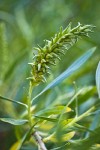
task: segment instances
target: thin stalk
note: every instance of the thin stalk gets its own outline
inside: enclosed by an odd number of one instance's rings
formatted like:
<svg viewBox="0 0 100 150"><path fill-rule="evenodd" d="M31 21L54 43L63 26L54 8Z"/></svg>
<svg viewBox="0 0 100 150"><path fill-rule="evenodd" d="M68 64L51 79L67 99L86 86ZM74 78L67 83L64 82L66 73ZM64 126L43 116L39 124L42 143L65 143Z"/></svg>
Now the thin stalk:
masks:
<svg viewBox="0 0 100 150"><path fill-rule="evenodd" d="M76 96L76 117L78 117L78 98Z"/></svg>
<svg viewBox="0 0 100 150"><path fill-rule="evenodd" d="M31 107L32 103L31 102L32 88L33 89L32 83L30 81L29 87L29 91L27 99L28 111L28 118L30 127L32 128L33 125L32 120ZM34 134L33 135L36 141L40 148L40 150L47 150L47 149L43 141L42 140L42 139L38 132L33 129Z"/></svg>
<svg viewBox="0 0 100 150"><path fill-rule="evenodd" d="M78 97L76 95L75 103L76 107L75 108L76 113L76 117L78 117ZM77 86L75 81L73 82L75 90L75 95L77 92Z"/></svg>
<svg viewBox="0 0 100 150"><path fill-rule="evenodd" d="M31 101L32 89L32 85L30 81L29 89L28 98L27 99L28 111L28 118L30 127L32 127L32 120L31 107Z"/></svg>

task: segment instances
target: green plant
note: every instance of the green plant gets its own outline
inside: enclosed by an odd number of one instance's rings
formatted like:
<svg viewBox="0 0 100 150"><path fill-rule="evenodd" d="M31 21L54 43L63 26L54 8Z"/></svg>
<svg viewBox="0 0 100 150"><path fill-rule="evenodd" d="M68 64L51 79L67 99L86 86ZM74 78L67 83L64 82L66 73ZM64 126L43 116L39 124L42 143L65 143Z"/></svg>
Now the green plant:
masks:
<svg viewBox="0 0 100 150"><path fill-rule="evenodd" d="M11 150L16 150L21 149L22 145L29 141L33 142L33 143L38 145L41 150L45 150L47 149L44 143L50 141L50 142L62 144L57 148L53 148L56 149L62 149L64 146L70 148L68 149L73 149L73 144L71 140L74 136L76 132L77 128L79 130L88 130L89 132L93 132L94 135L96 133L92 131L83 126L78 123L76 123L80 121L84 118L90 115L93 111L97 110L99 106L97 105L92 107L81 115L78 115L78 105L77 98L81 95L85 93L87 89L83 88L77 91L67 103L63 105L53 106L49 108L42 110L37 111L37 107L39 106L34 103L38 101L43 99L36 99L43 94L43 93L57 85L67 78L73 73L81 67L90 57L94 52L96 48L94 47L92 48L75 61L72 65L55 79L49 84L37 95L33 98L32 97L32 93L33 89L41 83L46 81L46 75L49 73L51 66L56 64L56 60L59 59L60 61L61 54L65 54L66 50L70 48L77 42L80 37L85 36L87 37L89 32L92 32L92 28L95 26L87 25L82 26L79 22L77 27L71 29L71 24L69 24L67 28L63 30L61 26L59 33L56 34L54 38L52 38L50 42L46 40L45 46L43 48L39 46L34 48L37 50L37 51L33 58L35 60L31 63L28 63L32 66L32 70L31 72L32 76L28 78L29 80L29 90L27 98L27 103L25 103L17 101L1 96L0 97L1 99L9 101L15 103L24 107L24 113L19 116L21 117L16 119L10 118L0 118L1 121L9 123L16 126L19 126L24 125L21 127L25 133L22 139L21 137L16 144L12 146ZM67 114L73 110L69 107L76 99L76 113L75 117L71 118L70 117L66 119L66 115L70 116L71 115ZM46 130L45 126L49 127ZM43 139L42 141L41 137L42 135ZM65 143L67 140L67 146ZM34 137L35 140L31 139ZM75 146L77 147L77 142ZM91 88L94 89L94 87Z"/></svg>

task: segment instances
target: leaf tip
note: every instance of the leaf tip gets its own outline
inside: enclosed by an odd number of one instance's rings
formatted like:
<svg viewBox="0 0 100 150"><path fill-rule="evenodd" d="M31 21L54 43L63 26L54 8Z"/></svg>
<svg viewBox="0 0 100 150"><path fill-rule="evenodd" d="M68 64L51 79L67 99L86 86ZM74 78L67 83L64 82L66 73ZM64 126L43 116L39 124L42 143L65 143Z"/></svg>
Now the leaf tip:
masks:
<svg viewBox="0 0 100 150"><path fill-rule="evenodd" d="M95 47L97 46L93 47L92 46L91 51L94 53L97 47Z"/></svg>
<svg viewBox="0 0 100 150"><path fill-rule="evenodd" d="M100 61L99 61L96 71L96 85L98 93L99 98L100 100Z"/></svg>

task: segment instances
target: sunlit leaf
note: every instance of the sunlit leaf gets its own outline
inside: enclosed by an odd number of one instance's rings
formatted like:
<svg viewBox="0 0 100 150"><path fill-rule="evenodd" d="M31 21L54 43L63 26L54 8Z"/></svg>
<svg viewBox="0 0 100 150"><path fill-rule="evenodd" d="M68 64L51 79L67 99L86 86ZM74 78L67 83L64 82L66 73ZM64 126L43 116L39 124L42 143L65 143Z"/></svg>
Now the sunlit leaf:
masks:
<svg viewBox="0 0 100 150"><path fill-rule="evenodd" d="M54 125L55 127L55 122L51 122L46 120L42 120L41 118L41 121L38 125L38 129L39 129L48 133L52 128L53 130Z"/></svg>
<svg viewBox="0 0 100 150"><path fill-rule="evenodd" d="M67 141L71 139L75 134L75 131L71 131L73 132L70 132L66 134L65 133L62 137L62 141Z"/></svg>
<svg viewBox="0 0 100 150"><path fill-rule="evenodd" d="M15 142L11 147L10 150L19 150L20 146L20 141Z"/></svg>
<svg viewBox="0 0 100 150"><path fill-rule="evenodd" d="M69 123L73 120L73 118L69 118L71 119L62 120L61 124L62 126L63 127Z"/></svg>
<svg viewBox="0 0 100 150"><path fill-rule="evenodd" d="M75 131L73 131L68 133L67 133L63 135L61 135L61 141L64 142L69 140L75 135ZM45 142L50 141L54 142L54 143L58 142L57 137L56 139L56 134L54 133L49 136L45 138L44 139Z"/></svg>
<svg viewBox="0 0 100 150"><path fill-rule="evenodd" d="M67 69L55 79L48 85L47 85L45 89L44 87L44 90L37 95L37 96L32 99L32 103L35 102L36 97L37 98L45 92L50 89L56 86L60 83L65 79L69 77L69 76L83 65L92 55L96 49L96 47L94 47L89 50L79 58Z"/></svg>
<svg viewBox="0 0 100 150"><path fill-rule="evenodd" d="M100 99L100 61L97 67L96 74L96 84L99 97Z"/></svg>
<svg viewBox="0 0 100 150"><path fill-rule="evenodd" d="M7 118L0 118L0 122L1 121L14 125L22 125L28 122L28 120L21 119L17 119Z"/></svg>

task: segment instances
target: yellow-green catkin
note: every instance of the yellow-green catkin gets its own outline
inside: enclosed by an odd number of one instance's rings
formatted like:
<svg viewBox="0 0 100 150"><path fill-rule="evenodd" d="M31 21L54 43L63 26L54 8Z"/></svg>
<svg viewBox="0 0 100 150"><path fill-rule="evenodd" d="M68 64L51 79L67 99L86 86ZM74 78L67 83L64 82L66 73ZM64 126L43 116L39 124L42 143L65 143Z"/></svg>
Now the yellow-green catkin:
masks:
<svg viewBox="0 0 100 150"><path fill-rule="evenodd" d="M88 36L88 33L93 31L92 30L92 28L95 26L90 25L86 25L82 26L79 22L78 25L76 27L71 29L71 22L63 31L63 29L61 26L59 33L55 34L54 38L51 38L50 42L48 39L47 41L46 39L45 44L43 48L39 46L34 48L36 51L37 49L37 55L34 54L33 61L32 63L28 63L32 66L32 70L31 72L32 76L27 79L30 79L33 85L37 85L41 83L46 81L45 75L48 74L51 67L51 65L55 65L56 63L56 59L60 59L61 54L65 54L66 50L67 50L71 47L77 42L80 37L84 36Z"/></svg>

